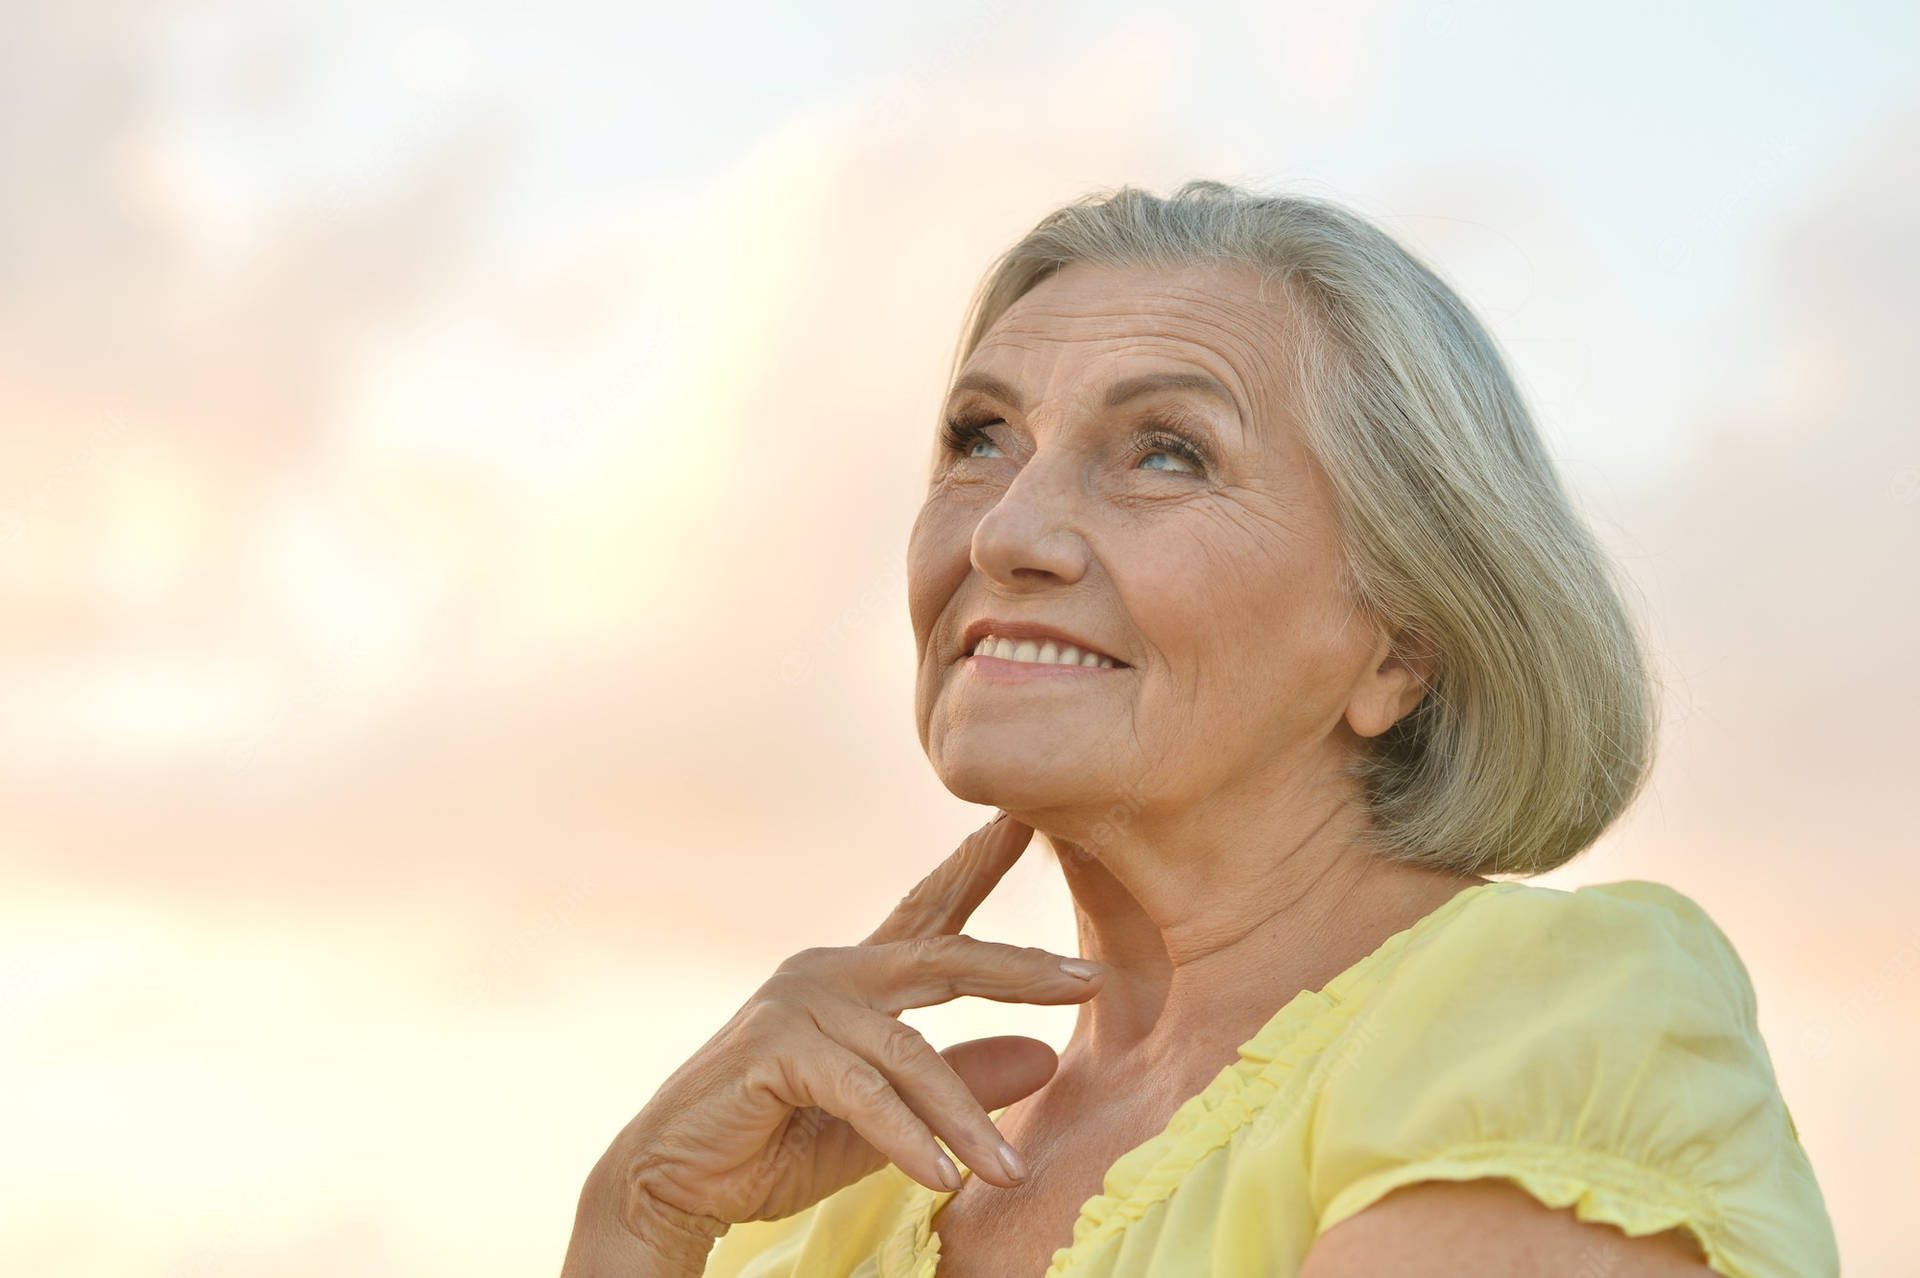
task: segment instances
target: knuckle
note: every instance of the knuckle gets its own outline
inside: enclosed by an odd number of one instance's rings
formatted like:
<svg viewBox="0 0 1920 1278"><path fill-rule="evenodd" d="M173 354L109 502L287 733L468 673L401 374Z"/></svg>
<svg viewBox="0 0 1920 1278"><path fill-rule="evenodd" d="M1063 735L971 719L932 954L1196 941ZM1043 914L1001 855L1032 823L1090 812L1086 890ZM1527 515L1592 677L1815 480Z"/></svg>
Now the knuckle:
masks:
<svg viewBox="0 0 1920 1278"><path fill-rule="evenodd" d="M843 1094L854 1104L870 1108L881 1108L894 1098L891 1086L876 1069L864 1062L852 1062L844 1066L840 1081Z"/></svg>
<svg viewBox="0 0 1920 1278"><path fill-rule="evenodd" d="M926 1045L921 1035L911 1027L897 1021L889 1021L890 1028L885 1029L877 1046L877 1053L885 1067L897 1071L904 1071L919 1064L923 1058Z"/></svg>
<svg viewBox="0 0 1920 1278"><path fill-rule="evenodd" d="M763 986L763 991L748 1005L742 1018L742 1028L752 1035L765 1035L782 1030L790 1023L794 1005L780 992L767 992Z"/></svg>
<svg viewBox="0 0 1920 1278"><path fill-rule="evenodd" d="M804 949L790 956L776 969L777 973L797 972L802 973L816 970L828 961L830 955L834 952L833 947L816 946Z"/></svg>
<svg viewBox="0 0 1920 1278"><path fill-rule="evenodd" d="M902 898L902 903L920 905L943 896L944 892L941 876L936 873L923 878Z"/></svg>
<svg viewBox="0 0 1920 1278"><path fill-rule="evenodd" d="M809 982L797 973L790 971L778 971L762 983L754 998L754 1009L784 1009L799 1005L803 1002L803 993Z"/></svg>
<svg viewBox="0 0 1920 1278"><path fill-rule="evenodd" d="M943 954L945 937L922 936L909 939L902 944L902 955L909 961L916 964L923 964L938 960Z"/></svg>
<svg viewBox="0 0 1920 1278"><path fill-rule="evenodd" d="M1037 947L1025 947L1006 944L995 944L989 954L983 956L993 967L1004 973L1019 974L1027 972L1045 952Z"/></svg>

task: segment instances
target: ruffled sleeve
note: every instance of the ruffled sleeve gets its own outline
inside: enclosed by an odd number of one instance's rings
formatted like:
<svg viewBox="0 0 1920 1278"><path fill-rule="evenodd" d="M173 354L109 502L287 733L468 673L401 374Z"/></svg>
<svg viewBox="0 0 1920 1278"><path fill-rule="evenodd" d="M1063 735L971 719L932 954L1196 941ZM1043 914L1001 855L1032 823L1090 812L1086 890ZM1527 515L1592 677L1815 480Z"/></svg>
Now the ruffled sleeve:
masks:
<svg viewBox="0 0 1920 1278"><path fill-rule="evenodd" d="M1509 1179L1545 1204L1640 1237L1684 1225L1699 1239L1710 1267L1729 1278L1825 1278L1839 1273L1836 1247L1825 1205L1780 1093L1757 1025L1755 998L1747 972L1726 936L1691 899L1659 883L1631 881L1565 891L1522 885L1489 896L1399 962L1353 1028L1351 1049L1332 1062L1311 1123L1309 1185L1318 1236L1403 1185L1425 1180Z"/></svg>

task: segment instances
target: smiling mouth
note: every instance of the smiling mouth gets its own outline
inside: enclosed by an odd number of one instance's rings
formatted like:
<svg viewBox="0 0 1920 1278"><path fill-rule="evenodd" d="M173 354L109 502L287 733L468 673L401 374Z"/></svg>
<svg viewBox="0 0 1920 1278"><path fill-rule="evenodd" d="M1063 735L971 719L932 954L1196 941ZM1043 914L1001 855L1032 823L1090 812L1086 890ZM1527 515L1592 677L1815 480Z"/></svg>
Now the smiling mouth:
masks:
<svg viewBox="0 0 1920 1278"><path fill-rule="evenodd" d="M1110 669L1124 668L1124 664L1107 655L1050 639L1044 640L1003 638L989 634L983 637L974 647L969 656L989 657L1023 664L1068 666Z"/></svg>

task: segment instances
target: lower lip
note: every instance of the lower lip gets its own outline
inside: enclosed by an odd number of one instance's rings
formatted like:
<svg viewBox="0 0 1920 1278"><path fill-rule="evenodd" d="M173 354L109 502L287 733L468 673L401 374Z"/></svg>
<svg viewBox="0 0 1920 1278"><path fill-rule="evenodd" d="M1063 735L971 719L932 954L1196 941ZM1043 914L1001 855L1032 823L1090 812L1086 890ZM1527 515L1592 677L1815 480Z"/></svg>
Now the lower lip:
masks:
<svg viewBox="0 0 1920 1278"><path fill-rule="evenodd" d="M1091 676L1110 675L1130 667L1118 666L1111 667L1022 662L981 655L972 655L962 659L960 664L976 677L993 682L1024 683L1045 680L1067 680Z"/></svg>

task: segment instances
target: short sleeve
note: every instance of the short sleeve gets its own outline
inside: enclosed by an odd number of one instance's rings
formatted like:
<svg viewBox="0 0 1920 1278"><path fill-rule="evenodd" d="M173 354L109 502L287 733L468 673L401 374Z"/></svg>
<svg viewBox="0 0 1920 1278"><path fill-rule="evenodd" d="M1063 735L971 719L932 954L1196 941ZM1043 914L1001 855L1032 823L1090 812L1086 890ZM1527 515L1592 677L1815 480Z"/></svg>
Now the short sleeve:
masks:
<svg viewBox="0 0 1920 1278"><path fill-rule="evenodd" d="M1728 939L1694 901L1659 883L1627 881L1568 892L1523 884L1504 884L1406 952L1356 1017L1349 1048L1325 1064L1309 1138L1309 1183L1320 1234L1403 1185L1429 1180L1509 1179L1548 1206L1640 1236L1684 1225L1699 1239L1710 1267L1729 1278L1824 1278L1838 1274L1837 1250L1825 1205L1778 1089L1758 1025L1750 977Z"/></svg>

